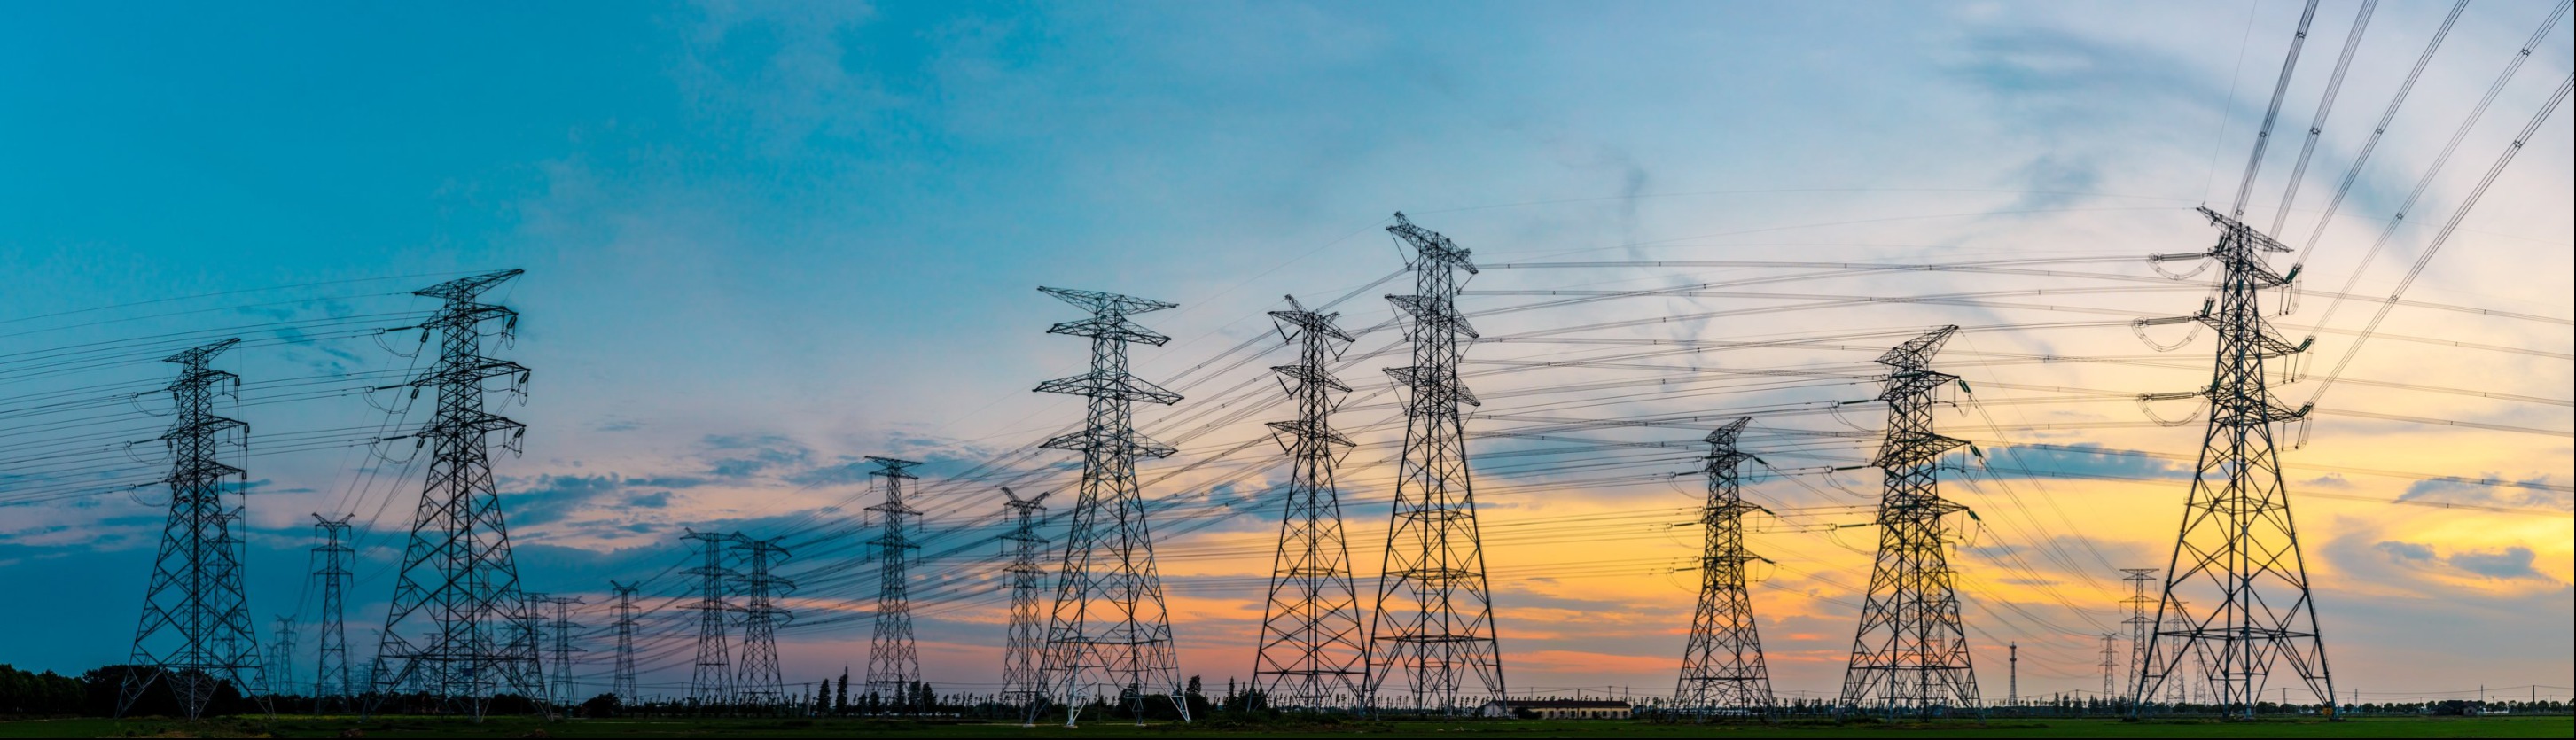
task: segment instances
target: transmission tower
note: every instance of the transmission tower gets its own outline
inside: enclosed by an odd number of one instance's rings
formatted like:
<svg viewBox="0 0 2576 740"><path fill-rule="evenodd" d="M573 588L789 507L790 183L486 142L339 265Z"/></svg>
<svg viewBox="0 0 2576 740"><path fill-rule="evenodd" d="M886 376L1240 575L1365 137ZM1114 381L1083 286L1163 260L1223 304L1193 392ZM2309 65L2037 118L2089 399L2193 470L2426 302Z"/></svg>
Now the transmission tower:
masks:
<svg viewBox="0 0 2576 740"><path fill-rule="evenodd" d="M684 572L701 578L702 590L700 600L686 607L700 613L696 656L691 687L691 700L702 712L729 704L734 700L734 680L727 629L728 613L735 610L726 599L725 583L735 577L735 572L726 566L726 544L735 538L731 535L698 532L689 529L683 538L699 541L703 565Z"/></svg>
<svg viewBox="0 0 2576 740"><path fill-rule="evenodd" d="M2116 702L2116 675L2118 671L2115 648L2115 641L2118 637L2117 633L2101 633L2102 642L2101 659L2102 695L2105 702Z"/></svg>
<svg viewBox="0 0 2576 740"><path fill-rule="evenodd" d="M1708 533L1701 562L1702 583L1700 597L1675 694L1675 708L1704 720L1718 711L1763 716L1773 705L1767 670L1747 589L1746 564L1761 559L1744 549L1743 515L1761 509L1741 498L1738 466L1753 456L1738 450L1738 438L1751 419L1745 416L1712 431L1706 438L1711 448L1703 468L1708 480L1708 499L1701 516Z"/></svg>
<svg viewBox="0 0 2576 740"><path fill-rule="evenodd" d="M1131 341L1160 346L1170 340L1128 319L1130 315L1173 308L1177 304L1092 291L1040 288L1043 292L1091 312L1091 318L1054 324L1047 332L1091 339L1091 368L1088 374L1041 383L1035 391L1088 397L1084 430L1047 440L1043 447L1082 453L1082 471L1062 558L1040 673L1053 698L1069 706L1066 725L1073 726L1083 706L1095 698L1124 703L1142 725L1147 695L1166 694L1185 721L1189 720L1166 603L1155 562L1144 502L1134 473L1136 458L1163 458L1176 451L1133 430L1133 402L1140 400L1169 406L1182 397L1128 373L1127 349ZM1033 701L1029 721L1046 707Z"/></svg>
<svg viewBox="0 0 2576 740"><path fill-rule="evenodd" d="M572 644L573 630L578 626L570 620L570 605L586 603L578 597L551 596L539 598L539 602L554 606L551 628L553 632L553 685L550 690L548 699L560 707L569 707L576 703L572 673L572 653L585 651L574 648Z"/></svg>
<svg viewBox="0 0 2576 740"><path fill-rule="evenodd" d="M1334 465L1353 443L1331 429L1329 416L1349 387L1332 377L1326 368L1354 338L1333 324L1338 314L1318 314L1289 297L1290 310L1270 312L1283 338L1299 347L1297 364L1273 367L1285 391L1297 402L1297 419L1268 423L1291 462L1291 474L1254 670L1256 687L1270 706L1313 710L1365 708L1368 663L1363 626L1339 504Z"/></svg>
<svg viewBox="0 0 2576 740"><path fill-rule="evenodd" d="M1876 361L1893 368L1879 399L1889 406L1889 423L1881 450L1871 464L1884 470L1883 495L1877 517L1880 543L1841 696L1843 707L1854 712L1873 708L1891 717L1908 712L1927 718L1955 709L1977 709L1979 699L1947 553L1948 532L1941 517L1967 509L1942 498L1937 491L1937 457L1964 442L1935 433L1931 412L1935 392L1958 377L1929 369L1930 359L1958 328L1945 325L1890 350Z"/></svg>
<svg viewBox="0 0 2576 740"><path fill-rule="evenodd" d="M613 632L615 636L615 662L610 691L623 703L631 704L641 702L637 689L634 648L634 637L637 625L634 599L640 584L620 584L611 580L612 589L615 596Z"/></svg>
<svg viewBox="0 0 2576 740"><path fill-rule="evenodd" d="M322 598L316 678L314 693L316 713L322 713L335 705L345 709L354 692L349 672L344 624L344 590L352 575L351 567L354 551L345 541L354 514L331 519L314 512L315 525L325 542L311 550L317 567L312 576L320 582Z"/></svg>
<svg viewBox="0 0 2576 740"><path fill-rule="evenodd" d="M555 706L552 692L554 688L547 678L543 652L546 621L544 617L545 608L550 598L549 594L521 590L519 594L525 603L524 619L519 625L522 639L528 644L537 647L537 670L534 681L541 691L526 697L533 703L549 708Z"/></svg>
<svg viewBox="0 0 2576 740"><path fill-rule="evenodd" d="M241 489L247 478L244 469L221 462L226 451L241 455L246 446L247 424L213 413L217 397L238 397L238 375L208 367L212 358L240 341L228 339L179 352L164 361L182 366L178 376L166 389L173 396L175 420L160 439L171 454L171 472L161 481L171 492L169 511L130 653L130 663L150 668L140 675L127 675L120 688L116 714L123 716L155 681L169 685L186 717L199 718L224 682L265 703L268 686L247 604L243 574L246 546L237 528L246 506Z"/></svg>
<svg viewBox="0 0 2576 740"><path fill-rule="evenodd" d="M2021 703L2018 695L2017 674L2017 643L2008 643L2008 706L2018 707Z"/></svg>
<svg viewBox="0 0 2576 740"><path fill-rule="evenodd" d="M775 712L787 707L792 699L785 691L775 638L776 628L790 617L789 611L777 605L776 600L794 587L788 579L772 574L772 567L789 557L789 552L778 544L779 539L757 540L737 535L737 544L746 567L741 580L744 599L742 651L736 698L738 703Z"/></svg>
<svg viewBox="0 0 2576 740"><path fill-rule="evenodd" d="M1045 637L1046 617L1042 596L1042 582L1046 571L1039 565L1047 543L1036 531L1045 509L1041 502L1050 494L1045 493L1023 500L1007 487L1003 487L1007 508L1014 524L1012 532L1002 538L1013 563L1005 571L1010 574L1011 615L1006 643L1004 680L999 702L1006 706L1028 706L1046 697L1039 673L1042 661L1040 654Z"/></svg>
<svg viewBox="0 0 2576 740"><path fill-rule="evenodd" d="M411 436L431 454L427 478L414 518L373 669L379 698L407 691L427 694L438 702L433 711L460 711L480 721L494 695L506 692L532 698L542 695L539 646L522 636L532 617L522 591L491 468L490 449L494 439L515 455L524 437L524 424L486 411L487 383L507 378L508 392L524 400L529 371L519 364L482 355L488 325L497 323L503 340L513 336L518 312L504 306L479 302L480 295L523 272L515 269L453 280L413 293L444 301L436 315L416 328L439 338L438 364L410 381L414 394L432 392L436 403L433 421Z"/></svg>
<svg viewBox="0 0 2576 740"><path fill-rule="evenodd" d="M2212 383L2203 391L2145 396L2150 399L2204 396L2210 405L2204 443L2159 602L2154 632L2139 670L2136 696L2149 695L2175 672L2186 653L2216 658L2207 675L2221 713L2250 717L2277 661L2282 661L2324 705L2334 703L2332 682L2275 443L2277 425L2304 418L2309 409L2284 408L2268 392L2267 359L2298 354L2308 345L2284 342L2269 327L2258 304L2261 289L2289 286L2297 273L2276 274L2266 265L2265 253L2292 251L2247 225L2203 207L2200 212L2222 231L2216 246L2202 254L2157 257L2159 261L2207 257L2222 268L2216 297L2196 316L2174 320L2144 320L2140 323L2198 321L2216 330L2218 345ZM2184 599L2210 606L2198 614L2181 607Z"/></svg>
<svg viewBox="0 0 2576 740"><path fill-rule="evenodd" d="M296 625L294 617L286 615L276 615L273 619L273 639L271 645L270 675L279 686L291 686L295 683L292 668L296 647Z"/></svg>
<svg viewBox="0 0 2576 740"><path fill-rule="evenodd" d="M2156 601L2147 595L2148 586L2155 581L2154 575L2159 569L2147 568L2120 569L2127 575L2122 579L2132 585L2132 596L2120 602L2129 608L2132 616L2123 622L2131 628L2129 664L2129 675L2135 675L2139 669L2153 621L2147 614L2147 607ZM2151 699L2153 695L2142 694L2128 698L2141 702Z"/></svg>
<svg viewBox="0 0 2576 740"><path fill-rule="evenodd" d="M1507 697L1468 466L1460 404L1480 405L1474 394L1460 382L1458 368L1466 342L1478 336L1454 305L1461 284L1477 271L1468 251L1443 235L1414 225L1399 212L1389 232L1415 249L1406 266L1416 277L1416 294L1387 297L1411 318L1406 327L1413 364L1386 371L1411 392L1405 400L1407 427L1390 527L1371 625L1370 695L1374 706L1388 708L1385 683L1396 678L1404 693L1391 708L1414 713L1458 714ZM1482 695L1461 697L1462 683L1473 676Z"/></svg>
<svg viewBox="0 0 2576 740"><path fill-rule="evenodd" d="M880 467L870 474L882 481L883 502L865 509L879 515L880 533L876 539L880 584L867 669L864 678L867 693L879 697L887 709L905 714L914 711L913 688L921 679L909 604L909 566L919 546L911 541L909 520L920 513L906 504L904 488L918 477L906 471L919 462L872 456L867 458Z"/></svg>

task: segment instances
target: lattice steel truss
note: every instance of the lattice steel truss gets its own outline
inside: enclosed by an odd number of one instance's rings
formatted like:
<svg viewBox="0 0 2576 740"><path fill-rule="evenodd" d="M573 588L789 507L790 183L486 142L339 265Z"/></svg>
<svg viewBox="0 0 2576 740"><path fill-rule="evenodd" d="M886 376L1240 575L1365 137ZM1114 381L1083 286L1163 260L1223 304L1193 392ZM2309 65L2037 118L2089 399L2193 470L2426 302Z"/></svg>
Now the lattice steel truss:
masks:
<svg viewBox="0 0 2576 740"><path fill-rule="evenodd" d="M487 324L500 323L499 337L513 335L518 313L504 306L479 302L481 294L523 273L514 269L453 280L413 293L444 301L436 316L416 328L439 338L438 364L408 383L416 395L429 390L437 403L433 420L411 436L431 454L427 479L413 522L371 675L380 701L408 692L428 695L433 712L460 712L481 720L493 695L506 692L533 699L543 696L539 648L523 628L533 620L522 591L491 468L490 449L494 438L514 455L519 452L525 425L486 411L487 383L498 378L510 381L507 392L524 400L529 370L519 364L483 355Z"/></svg>
<svg viewBox="0 0 2576 740"><path fill-rule="evenodd" d="M1270 312L1283 339L1299 347L1298 363L1273 367L1285 392L1297 402L1296 420L1268 422L1291 463L1280 533L1254 665L1255 687L1270 706L1314 710L1365 710L1368 659L1361 607L1356 592L1335 479L1335 464L1354 444L1331 428L1329 416L1350 388L1331 376L1327 367L1354 338L1333 324L1338 315L1310 312L1291 295L1290 310Z"/></svg>
<svg viewBox="0 0 2576 740"><path fill-rule="evenodd" d="M2216 297L2190 318L2140 321L2144 324L2196 321L2217 330L2218 344L2212 383L2202 391L2147 395L2145 399L2205 397L2210 405L2204 443L2161 594L2151 640L2132 695L2149 696L2176 672L2187 653L2209 663L2203 675L2223 713L2250 718L2275 664L2284 662L2320 703L2332 705L2335 699L2312 593L2279 464L2275 438L2279 425L2304 418L2309 408L2287 409L2270 395L2268 360L2303 353L2308 343L2292 344L2273 334L2259 307L2260 290L2289 286L2297 275L2273 273L2263 255L2291 250L2249 226L2203 207L2200 212L2222 231L2216 246L2202 254L2159 256L2158 261L2209 258L2222 268ZM2204 605L2197 611L2184 607L2184 601Z"/></svg>
<svg viewBox="0 0 2576 740"><path fill-rule="evenodd" d="M1134 470L1136 458L1163 458L1176 451L1133 430L1133 403L1138 400L1167 405L1180 401L1181 396L1128 373L1127 347L1132 341L1160 346L1170 340L1127 319L1130 315L1173 308L1177 304L1092 291L1040 288L1042 292L1092 312L1091 318L1054 324L1047 333L1091 338L1091 370L1084 375L1044 382L1035 391L1088 397L1085 429L1049 440L1043 447L1082 453L1082 473L1066 539L1040 673L1053 699L1068 706L1066 725L1074 725L1084 705L1096 699L1125 705L1141 725L1148 695L1166 694L1185 721L1189 718L1165 598L1154 561L1151 536ZM1046 709L1044 702L1031 702L1030 721Z"/></svg>
<svg viewBox="0 0 2576 740"><path fill-rule="evenodd" d="M743 601L739 610L742 615L743 630L734 701L740 705L774 713L790 710L801 697L790 695L785 688L775 640L776 629L792 617L788 610L777 605L777 599L786 595L795 586L790 580L772 573L772 568L792 555L777 539L759 540L736 534L734 540L744 567L739 579Z"/></svg>
<svg viewBox="0 0 2576 740"><path fill-rule="evenodd" d="M118 695L117 714L121 717L155 682L169 686L187 718L199 717L226 681L244 695L265 698L268 684L242 581L246 545L238 527L245 510L246 470L223 462L225 454L243 455L247 445L248 424L213 413L217 398L238 398L239 376L209 367L211 359L240 341L227 339L180 352L163 360L180 366L178 377L166 388L174 400L174 421L160 440L171 454L171 471L159 482L171 491L167 518L130 653L130 663L150 669L124 678Z"/></svg>
<svg viewBox="0 0 2576 740"><path fill-rule="evenodd" d="M353 575L351 568L355 550L345 543L354 513L333 519L314 512L315 526L325 542L310 551L315 562L313 578L320 583L322 620L318 636L317 667L314 691L316 713L326 713L335 708L346 710L354 695L347 656L344 616L345 589Z"/></svg>
<svg viewBox="0 0 2576 740"><path fill-rule="evenodd" d="M997 701L1006 706L1027 706L1046 697L1040 673L1047 618L1042 581L1046 573L1040 564L1048 541L1039 535L1037 529L1046 509L1041 503L1050 493L1042 493L1024 500L1004 486L1005 507L1014 527L1002 539L1012 564L1005 570L1009 577L1010 619L1006 641L1004 683Z"/></svg>
<svg viewBox="0 0 2576 740"><path fill-rule="evenodd" d="M914 686L922 681L909 605L909 566L919 546L911 540L909 520L920 515L905 502L905 486L918 477L906 470L919 462L872 456L867 459L880 466L870 474L881 481L884 501L865 510L876 514L880 523L880 534L875 540L880 582L867 667L864 676L865 693L876 697L885 710L908 714L924 708L916 707Z"/></svg>
<svg viewBox="0 0 2576 740"><path fill-rule="evenodd" d="M2150 584L2157 582L2153 575L2159 570L2152 568L2127 568L2121 570L2125 575L2122 580L2132 585L2132 596L2120 603L2129 609L2131 616L2122 622L2131 628L2127 676L2134 676L2139 672L2145 652L2145 647L2153 627L2153 620L2147 614L2147 608L2158 600L2147 595ZM2124 697L2132 701L2152 700L2152 694Z"/></svg>
<svg viewBox="0 0 2576 740"><path fill-rule="evenodd" d="M574 630L581 626L571 621L570 606L585 603L580 597L547 596L537 600L553 607L553 618L549 626L552 631L553 667L551 675L547 676L550 685L548 699L558 707L569 707L577 703L572 670L572 654L585 651L573 645Z"/></svg>
<svg viewBox="0 0 2576 740"><path fill-rule="evenodd" d="M1458 366L1467 342L1478 336L1454 304L1464 276L1478 272L1468 252L1443 235L1414 225L1399 212L1389 232L1414 249L1406 267L1416 274L1416 294L1386 297L1406 314L1412 365L1385 371L1407 389L1405 446L1398 472L1394 508L1371 624L1370 693L1374 707L1408 713L1462 714L1507 696L1467 458L1461 406L1481 403L1459 380ZM1384 695L1390 679L1403 688L1396 699ZM1472 677L1481 691L1463 696L1464 683Z"/></svg>
<svg viewBox="0 0 2576 740"><path fill-rule="evenodd" d="M684 572L701 579L701 598L683 608L699 612L699 625L689 700L702 712L731 705L735 698L735 673L732 667L728 622L736 608L730 603L725 586L737 576L726 558L727 544L736 539L735 535L699 532L687 530L683 539L696 540L700 549L702 565Z"/></svg>
<svg viewBox="0 0 2576 740"><path fill-rule="evenodd" d="M610 691L621 703L632 704L641 702L637 685L634 646L635 631L637 626L635 598L641 584L621 584L611 580L612 591L616 600L613 606L614 621L612 627L615 645L615 652Z"/></svg>
<svg viewBox="0 0 2576 740"><path fill-rule="evenodd" d="M1881 539L1840 698L1845 711L1928 717L1981 707L1948 555L1951 536L1941 518L1967 509L1938 495L1938 457L1965 442L1935 433L1931 412L1935 391L1957 380L1957 376L1929 370L1930 359L1958 328L1946 325L1904 343L1876 360L1893 369L1878 399L1889 406L1889 422L1881 450L1872 464L1884 471L1884 489L1876 520Z"/></svg>
<svg viewBox="0 0 2576 740"><path fill-rule="evenodd" d="M1701 562L1702 586L1673 703L1676 711L1704 721L1712 717L1766 717L1774 704L1758 632L1747 590L1747 563L1763 559L1745 550L1743 520L1745 513L1762 510L1741 497L1738 467L1753 456L1738 450L1738 438L1752 419L1744 416L1713 431L1705 438L1711 449L1703 463L1709 489L1702 516L1707 536Z"/></svg>

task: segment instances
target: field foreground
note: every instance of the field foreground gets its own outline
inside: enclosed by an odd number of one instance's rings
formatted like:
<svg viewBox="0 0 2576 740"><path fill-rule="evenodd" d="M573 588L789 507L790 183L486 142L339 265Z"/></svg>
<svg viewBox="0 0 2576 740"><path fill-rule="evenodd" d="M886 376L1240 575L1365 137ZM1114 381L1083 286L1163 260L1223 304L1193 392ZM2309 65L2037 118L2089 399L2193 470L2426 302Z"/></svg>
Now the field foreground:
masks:
<svg viewBox="0 0 2576 740"><path fill-rule="evenodd" d="M282 738L541 737L576 738L647 737L878 737L957 738L1102 737L1202 737L1461 734L1529 738L1566 737L1666 738L1671 737L1925 737L2267 737L2300 738L2385 737L2576 737L2576 716L2519 717L2369 718L2340 722L2289 720L2252 722L2170 721L2135 723L2095 719L1999 720L1982 725L1967 721L1912 724L1663 725L1638 721L1502 720L1456 722L1393 721L1344 724L1237 727L1092 723L1076 729L996 723L731 718L576 720L549 723L530 718L499 718L480 723L429 717L330 718L282 717L274 721L228 718L203 721L72 719L0 722L0 737L278 737Z"/></svg>

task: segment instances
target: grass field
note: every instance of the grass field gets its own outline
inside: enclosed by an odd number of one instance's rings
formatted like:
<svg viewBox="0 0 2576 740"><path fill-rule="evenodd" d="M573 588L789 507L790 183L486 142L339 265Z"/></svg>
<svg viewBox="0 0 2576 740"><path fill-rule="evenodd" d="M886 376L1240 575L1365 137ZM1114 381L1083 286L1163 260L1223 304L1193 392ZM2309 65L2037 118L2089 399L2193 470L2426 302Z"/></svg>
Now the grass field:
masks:
<svg viewBox="0 0 2576 740"><path fill-rule="evenodd" d="M0 722L0 737L339 737L353 727L369 738L454 737L556 737L560 738L661 737L881 737L908 738L1147 737L1209 737L1355 735L1481 735L1515 738L1584 737L1645 738L1712 737L1923 737L2256 737L2311 738L2372 737L2432 738L2576 736L2576 717L2369 718L2340 722L2293 720L2229 723L2186 721L2135 723L2094 719L2000 720L1985 724L1950 722L1919 725L1828 724L1736 725L1667 725L1628 721L1520 720L1452 722L1401 722L1237 728L1096 723L1073 729L965 722L938 723L856 720L680 719L580 720L549 723L527 718L499 718L479 724L441 718L399 717L369 719L289 718L267 721L230 718L203 721L74 719Z"/></svg>

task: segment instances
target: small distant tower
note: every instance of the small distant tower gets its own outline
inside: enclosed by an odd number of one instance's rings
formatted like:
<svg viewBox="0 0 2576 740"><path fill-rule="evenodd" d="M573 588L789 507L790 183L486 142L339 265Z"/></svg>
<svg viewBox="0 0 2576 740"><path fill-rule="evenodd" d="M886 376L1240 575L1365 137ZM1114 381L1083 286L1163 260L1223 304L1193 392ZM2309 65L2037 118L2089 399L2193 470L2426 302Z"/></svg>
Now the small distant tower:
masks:
<svg viewBox="0 0 2576 740"><path fill-rule="evenodd" d="M700 612L698 637L690 700L703 712L730 705L736 698L727 623L734 608L727 599L725 584L737 575L726 563L727 545L735 536L687 530L683 538L698 541L703 565L685 572L701 579L701 597L686 608Z"/></svg>
<svg viewBox="0 0 2576 740"><path fill-rule="evenodd" d="M1702 468L1708 479L1708 497L1701 516L1707 531L1701 565L1702 587L1675 697L1675 708L1703 720L1722 712L1754 717L1766 716L1774 703L1747 587L1746 564L1760 558L1745 550L1742 516L1761 508L1742 499L1737 467L1752 456L1738 450L1738 439L1751 420L1744 416L1711 432L1706 439L1711 448Z"/></svg>
<svg viewBox="0 0 2576 740"><path fill-rule="evenodd" d="M1011 607L1006 644L1004 683L998 699L1003 706L1028 706L1045 698L1045 689L1039 674L1047 620L1042 588L1045 571L1040 564L1048 542L1036 532L1045 510L1042 502L1049 494L1045 492L1023 500L1007 487L1002 487L1013 530L1002 538L1013 563L1009 566Z"/></svg>
<svg viewBox="0 0 2576 740"><path fill-rule="evenodd" d="M907 471L919 462L874 456L867 458L880 467L870 475L882 480L883 502L865 509L878 515L881 533L874 541L881 577L865 683L867 693L877 697L893 712L909 714L926 708L915 707L913 687L922 681L908 602L909 585L908 566L919 546L910 540L908 519L919 517L919 512L906 504L904 489L918 477Z"/></svg>
<svg viewBox="0 0 2576 740"><path fill-rule="evenodd" d="M637 625L634 599L640 584L621 584L611 580L612 589L615 596L613 632L615 637L615 661L610 691L623 703L632 704L642 701L637 689L634 648L634 638Z"/></svg>
<svg viewBox="0 0 2576 740"><path fill-rule="evenodd" d="M314 692L316 713L324 713L334 709L347 710L354 694L348 664L344 620L344 591L353 574L350 568L355 551L345 543L354 513L333 519L314 512L315 526L325 543L312 549L316 567L313 577L321 584L322 602L316 680Z"/></svg>

